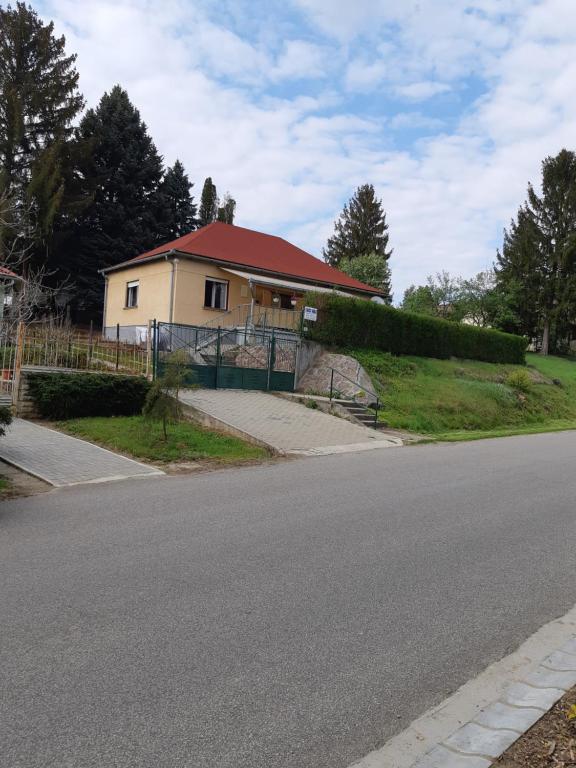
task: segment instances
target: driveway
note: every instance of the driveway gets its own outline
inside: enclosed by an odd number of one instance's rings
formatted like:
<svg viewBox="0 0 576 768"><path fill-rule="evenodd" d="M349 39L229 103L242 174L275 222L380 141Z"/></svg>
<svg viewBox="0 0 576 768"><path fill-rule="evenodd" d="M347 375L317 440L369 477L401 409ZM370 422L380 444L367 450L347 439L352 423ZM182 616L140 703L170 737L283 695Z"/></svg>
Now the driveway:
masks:
<svg viewBox="0 0 576 768"><path fill-rule="evenodd" d="M0 439L0 458L17 467L57 487L89 482L116 480L139 476L162 475L162 471L123 456L88 442L22 419L14 419L5 436Z"/></svg>
<svg viewBox="0 0 576 768"><path fill-rule="evenodd" d="M576 601L576 474L576 433L565 433L462 444L329 456L191 476L169 477L63 489L43 496L7 502L0 507L0 602L2 698L0 702L0 764L15 768L346 768L494 661L508 653L544 623L566 612Z"/></svg>
<svg viewBox="0 0 576 768"><path fill-rule="evenodd" d="M197 390L184 390L180 395L182 402L195 408L280 452L302 454L324 454L348 451L402 446L402 440L387 433L360 426L341 418L308 408L299 403L264 392L236 390Z"/></svg>

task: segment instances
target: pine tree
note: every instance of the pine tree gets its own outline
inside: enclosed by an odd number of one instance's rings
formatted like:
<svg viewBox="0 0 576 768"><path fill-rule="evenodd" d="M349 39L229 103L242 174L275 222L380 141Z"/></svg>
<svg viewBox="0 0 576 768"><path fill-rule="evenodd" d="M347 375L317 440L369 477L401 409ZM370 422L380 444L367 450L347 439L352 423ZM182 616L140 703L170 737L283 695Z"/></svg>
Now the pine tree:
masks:
<svg viewBox="0 0 576 768"><path fill-rule="evenodd" d="M163 176L162 160L138 111L130 101L127 92L117 85L110 92L104 94L97 108L88 110L80 124L77 135L78 143L91 148L91 153L83 155L82 176L96 181L92 203L77 221L71 249L67 255L68 266L76 281L75 307L93 314L102 311L103 282L98 270L128 259L153 247L162 228L161 204L159 190Z"/></svg>
<svg viewBox="0 0 576 768"><path fill-rule="evenodd" d="M540 339L542 354L565 347L570 339L576 308L576 154L564 149L557 156L545 158L542 165L542 193L538 194L531 184L528 188L528 200L519 212L509 231L505 232L503 250L497 256L497 274L498 286L517 319L518 330L531 338Z"/></svg>
<svg viewBox="0 0 576 768"><path fill-rule="evenodd" d="M190 181L181 162L177 159L173 167L167 169L159 189L159 203L160 209L158 216L161 222L161 227L157 234L157 241L166 242L177 238L194 230L196 226L196 206L190 191L193 185Z"/></svg>
<svg viewBox="0 0 576 768"><path fill-rule="evenodd" d="M213 183L211 177L207 177L203 186L198 219L200 227L206 226L216 220L218 213L218 197L216 187Z"/></svg>
<svg viewBox="0 0 576 768"><path fill-rule="evenodd" d="M576 305L576 154L564 149L555 157L548 157L542 163L542 195L538 195L530 184L528 191L528 202L540 234L540 250L542 273L541 311L542 317L542 353L547 355L551 347L558 348L565 343L570 332Z"/></svg>
<svg viewBox="0 0 576 768"><path fill-rule="evenodd" d="M217 219L218 221L232 225L234 223L234 219L236 206L236 201L232 198L228 192L224 196L222 202L218 207Z"/></svg>
<svg viewBox="0 0 576 768"><path fill-rule="evenodd" d="M328 239L327 245L323 252L325 260L332 266L338 266L343 259L351 261L355 258L369 254L376 254L387 261L393 251L387 250L389 236L386 221L386 215L383 209L381 200L377 199L373 185L366 184L359 187L336 221L334 235Z"/></svg>
<svg viewBox="0 0 576 768"><path fill-rule="evenodd" d="M497 287L507 309L506 313L499 318L498 325L502 330L523 335L533 340L541 334L541 315L542 291L543 281L541 251L541 235L530 209L525 205L519 209L516 219L512 220L509 229L505 230L502 251L498 251L495 268Z"/></svg>
<svg viewBox="0 0 576 768"><path fill-rule="evenodd" d="M55 217L68 202L65 181L68 170L64 166L68 154L67 146L73 131L73 121L83 107L84 101L78 90L78 74L74 66L76 55L65 55L65 37L55 37L52 23L44 24L35 11L20 1L14 7L0 8L0 189L18 203L25 218L45 247L50 236Z"/></svg>

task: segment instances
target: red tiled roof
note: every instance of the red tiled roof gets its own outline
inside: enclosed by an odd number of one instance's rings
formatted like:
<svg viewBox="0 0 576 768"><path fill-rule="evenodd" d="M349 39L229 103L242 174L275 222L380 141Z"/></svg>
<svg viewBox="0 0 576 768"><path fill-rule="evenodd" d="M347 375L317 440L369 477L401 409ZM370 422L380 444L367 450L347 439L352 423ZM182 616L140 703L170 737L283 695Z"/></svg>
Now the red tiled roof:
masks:
<svg viewBox="0 0 576 768"><path fill-rule="evenodd" d="M217 222L209 225L140 255L111 269L127 266L155 256L165 254L172 250L182 253L204 257L239 267L246 267L275 275L288 276L331 286L332 285L375 294L381 291L354 279L281 238L234 225Z"/></svg>
<svg viewBox="0 0 576 768"><path fill-rule="evenodd" d="M18 279L18 275L6 267L0 266L0 276L7 276L9 277Z"/></svg>

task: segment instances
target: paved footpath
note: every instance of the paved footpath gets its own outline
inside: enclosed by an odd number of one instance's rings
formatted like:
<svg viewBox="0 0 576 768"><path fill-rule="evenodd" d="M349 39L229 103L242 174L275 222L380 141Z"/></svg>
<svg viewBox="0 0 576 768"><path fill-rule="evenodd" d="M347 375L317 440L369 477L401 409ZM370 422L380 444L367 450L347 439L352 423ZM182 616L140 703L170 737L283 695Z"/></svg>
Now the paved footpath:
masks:
<svg viewBox="0 0 576 768"><path fill-rule="evenodd" d="M232 390L207 390L200 389L183 391L179 397L183 402L240 431L281 452L303 454L324 454L364 450L402 445L402 441L391 435L354 424L347 420L305 407L301 404L263 392Z"/></svg>
<svg viewBox="0 0 576 768"><path fill-rule="evenodd" d="M16 418L0 442L0 458L53 485L60 487L81 483L121 479L140 476L160 475L165 474L160 470L130 459L90 443L31 422Z"/></svg>

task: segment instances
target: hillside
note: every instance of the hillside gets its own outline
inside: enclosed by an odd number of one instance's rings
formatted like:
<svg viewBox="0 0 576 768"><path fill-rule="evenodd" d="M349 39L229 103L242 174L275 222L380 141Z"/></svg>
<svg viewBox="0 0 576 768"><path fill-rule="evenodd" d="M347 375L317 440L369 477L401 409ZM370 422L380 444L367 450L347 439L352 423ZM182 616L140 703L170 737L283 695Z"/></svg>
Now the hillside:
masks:
<svg viewBox="0 0 576 768"><path fill-rule="evenodd" d="M380 417L392 427L415 432L439 439L449 440L576 428L576 363L566 358L551 357L545 358L532 354L527 354L527 366L493 364L466 360L442 360L412 356L394 357L388 354L369 350L347 350L365 367L385 404Z"/></svg>

